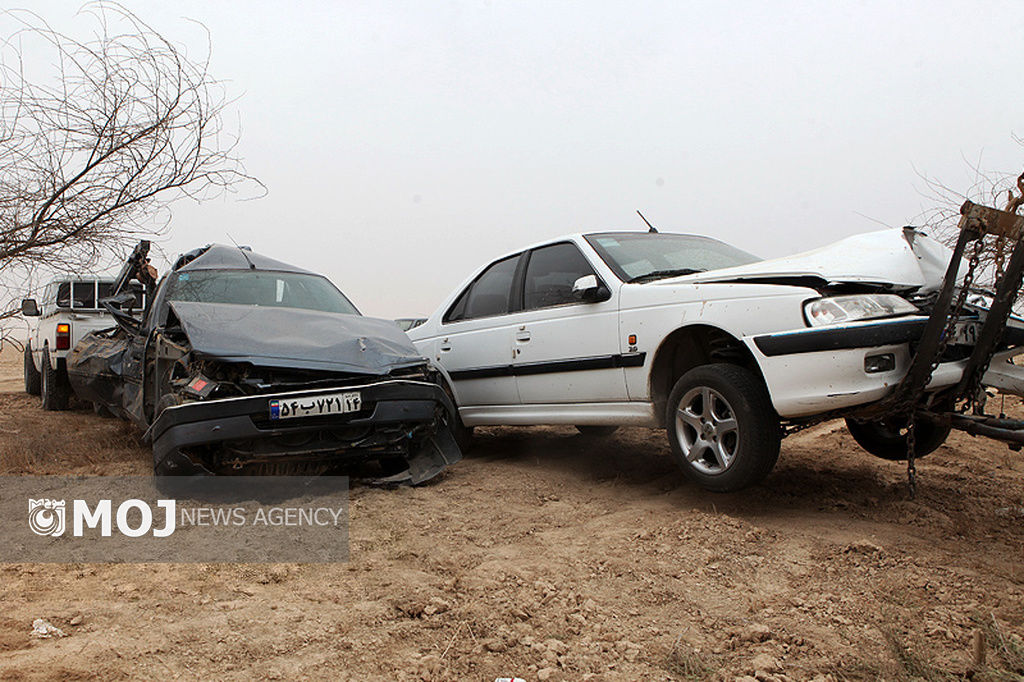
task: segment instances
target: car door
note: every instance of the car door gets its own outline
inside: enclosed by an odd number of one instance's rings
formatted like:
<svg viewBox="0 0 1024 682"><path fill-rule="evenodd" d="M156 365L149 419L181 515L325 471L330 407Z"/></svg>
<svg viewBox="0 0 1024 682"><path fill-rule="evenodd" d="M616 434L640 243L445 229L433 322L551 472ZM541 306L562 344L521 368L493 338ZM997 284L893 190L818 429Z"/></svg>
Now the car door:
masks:
<svg viewBox="0 0 1024 682"><path fill-rule="evenodd" d="M519 400L515 378L511 373L514 327L508 318L512 289L522 255L518 254L492 263L459 296L443 317L434 355L452 380L456 403L462 408L486 405L517 405Z"/></svg>
<svg viewBox="0 0 1024 682"><path fill-rule="evenodd" d="M619 338L617 291L599 302L585 302L574 297L573 285L579 278L598 273L577 245L571 242L562 242L534 249L528 253L523 267L521 311L514 315L514 367L520 399L523 404L550 404L592 402L614 402L628 400Z"/></svg>

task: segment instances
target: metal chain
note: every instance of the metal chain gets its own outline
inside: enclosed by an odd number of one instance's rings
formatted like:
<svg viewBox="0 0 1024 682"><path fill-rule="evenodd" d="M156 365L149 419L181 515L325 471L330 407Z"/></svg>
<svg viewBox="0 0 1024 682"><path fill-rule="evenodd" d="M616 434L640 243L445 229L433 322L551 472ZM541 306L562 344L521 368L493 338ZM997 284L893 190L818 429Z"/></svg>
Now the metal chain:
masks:
<svg viewBox="0 0 1024 682"><path fill-rule="evenodd" d="M967 388L967 392L968 399L963 408L964 412L973 407L977 408L980 407L976 412L983 410L986 397L982 397L983 395L982 381L985 374L1000 345L1006 328L1006 324L1002 324L998 331L995 342L991 345L985 358L979 365L972 378L971 384Z"/></svg>
<svg viewBox="0 0 1024 682"><path fill-rule="evenodd" d="M940 364L964 307L979 264L984 238L980 236L975 240L973 250L968 261L968 268L955 301L949 312L946 326L941 337L933 360L927 376L917 394L911 397L905 412L907 420L907 474L910 500L916 497L916 437L915 432L916 410L924 392L934 372Z"/></svg>
<svg viewBox="0 0 1024 682"><path fill-rule="evenodd" d="M916 450L915 421L912 416L908 422L907 433L907 476L908 480L909 496L912 501L916 496L916 466L915 462Z"/></svg>
<svg viewBox="0 0 1024 682"><path fill-rule="evenodd" d="M974 248L968 262L968 269L964 276L962 285L958 293L957 298L948 316L947 324L942 336L925 385L930 381L931 376L940 363L964 308L969 291L974 279L976 270L979 264L983 245L983 238L979 237L974 243Z"/></svg>

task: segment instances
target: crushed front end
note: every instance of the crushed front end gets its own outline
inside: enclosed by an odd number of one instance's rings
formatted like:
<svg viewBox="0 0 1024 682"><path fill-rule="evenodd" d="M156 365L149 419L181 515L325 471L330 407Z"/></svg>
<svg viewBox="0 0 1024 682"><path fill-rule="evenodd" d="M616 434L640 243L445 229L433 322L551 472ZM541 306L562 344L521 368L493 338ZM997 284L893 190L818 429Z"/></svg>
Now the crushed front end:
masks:
<svg viewBox="0 0 1024 682"><path fill-rule="evenodd" d="M181 356L171 377L157 417L146 433L153 446L155 472L159 474L182 475L210 473L260 475L330 473L338 470L371 472L366 476L382 483L422 483L462 458L446 422L455 409L444 391L430 379L427 367L411 368L384 377L332 376L328 373L270 370L243 364L222 364L198 359L182 362L188 355Z"/></svg>
<svg viewBox="0 0 1024 682"><path fill-rule="evenodd" d="M311 475L340 472L384 484L423 483L462 457L447 423L456 410L429 365L393 323L351 315L335 315L318 311L174 301L164 327L157 329L147 344L147 376L142 412L153 415L145 437L152 441L155 472L161 474Z"/></svg>

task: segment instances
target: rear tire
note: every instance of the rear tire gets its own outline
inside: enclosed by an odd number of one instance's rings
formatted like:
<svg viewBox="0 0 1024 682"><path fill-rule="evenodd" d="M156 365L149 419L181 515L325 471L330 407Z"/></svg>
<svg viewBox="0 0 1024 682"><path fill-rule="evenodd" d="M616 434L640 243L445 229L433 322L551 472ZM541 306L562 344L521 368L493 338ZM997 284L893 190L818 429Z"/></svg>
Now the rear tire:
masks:
<svg viewBox="0 0 1024 682"><path fill-rule="evenodd" d="M610 436L618 430L620 426L612 425L576 425L575 427L582 436L589 438L597 438Z"/></svg>
<svg viewBox="0 0 1024 682"><path fill-rule="evenodd" d="M907 422L905 418L892 418L869 422L858 422L848 418L846 422L847 428L854 439L864 450L877 457L890 461L907 461L907 435L906 430ZM921 458L937 450L946 440L951 430L950 426L923 419L917 419L915 423L915 458Z"/></svg>
<svg viewBox="0 0 1024 682"><path fill-rule="evenodd" d="M40 373L36 368L32 356L31 347L27 341L24 353L24 376L25 392L30 395L40 395L41 389L41 377Z"/></svg>
<svg viewBox="0 0 1024 682"><path fill-rule="evenodd" d="M758 483L772 470L778 458L781 441L779 420L763 382L753 372L737 365L718 363L694 368L679 378L670 394L666 414L666 429L673 455L686 476L707 490L717 492L736 491Z"/></svg>
<svg viewBox="0 0 1024 682"><path fill-rule="evenodd" d="M49 411L59 411L68 409L70 394L70 388L66 374L59 368L53 368L50 358L48 347L44 347L42 356L41 383L40 391L42 409Z"/></svg>
<svg viewBox="0 0 1024 682"><path fill-rule="evenodd" d="M448 397L455 410L454 414L449 413L447 409L443 410L446 423L450 430L454 439L460 450L464 455L468 453L473 445L474 428L465 426L462 421L458 413L458 409L453 392L445 382L439 380L438 382Z"/></svg>
<svg viewBox="0 0 1024 682"><path fill-rule="evenodd" d="M462 422L457 413L448 425L456 442L461 452L465 454L469 452L473 446L474 442L474 428L465 426Z"/></svg>

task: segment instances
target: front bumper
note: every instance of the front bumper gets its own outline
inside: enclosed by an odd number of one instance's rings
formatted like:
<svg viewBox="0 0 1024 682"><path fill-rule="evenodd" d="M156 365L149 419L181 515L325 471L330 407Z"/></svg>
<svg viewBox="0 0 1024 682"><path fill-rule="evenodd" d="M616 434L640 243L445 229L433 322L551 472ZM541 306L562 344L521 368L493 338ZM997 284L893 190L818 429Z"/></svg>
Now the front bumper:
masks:
<svg viewBox="0 0 1024 682"><path fill-rule="evenodd" d="M210 473L203 461L189 451L208 446L238 449L242 443L250 452L234 455L240 466L249 460L270 461L291 458L337 461L374 455L405 454L412 463L425 447L444 461L433 463L441 468L460 459L461 455L444 420L439 419L439 408L454 415L454 407L445 392L437 384L408 380L389 380L357 385L335 386L321 389L194 402L166 408L145 434L152 441L155 471L165 474ZM360 391L363 405L358 412L272 421L269 406L271 400L310 400L340 391ZM426 472L413 470L413 478L425 476ZM420 461L420 468L437 468Z"/></svg>
<svg viewBox="0 0 1024 682"><path fill-rule="evenodd" d="M761 367L774 407L782 418L805 417L870 403L885 397L906 374L912 357L911 348L924 331L927 317L915 316L892 320L872 321L832 327L812 328L748 337L745 341ZM961 379L965 361L940 362L927 387L934 390L955 385ZM1006 349L996 355L982 382L994 386L996 371L1002 378L1007 372L1014 373L1014 366L1007 364L1009 358L1024 351L1024 347ZM881 354L892 354L895 362L893 370L868 374L865 370L865 358ZM1024 346L1024 327L1007 327L1003 339L1004 346Z"/></svg>

